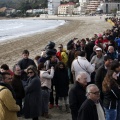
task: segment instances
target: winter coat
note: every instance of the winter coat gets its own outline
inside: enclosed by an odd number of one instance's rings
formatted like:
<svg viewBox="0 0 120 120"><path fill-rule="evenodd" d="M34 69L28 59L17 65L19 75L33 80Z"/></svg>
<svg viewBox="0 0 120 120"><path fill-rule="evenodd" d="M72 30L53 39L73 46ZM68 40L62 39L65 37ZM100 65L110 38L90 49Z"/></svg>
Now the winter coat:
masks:
<svg viewBox="0 0 120 120"><path fill-rule="evenodd" d="M40 71L40 75L41 87L46 87L50 89L51 89L51 79L53 78L54 74L54 69L51 69L50 73L49 75L48 71L44 71L42 70Z"/></svg>
<svg viewBox="0 0 120 120"><path fill-rule="evenodd" d="M102 65L97 71L95 77L95 83L98 87L100 90L101 92L102 90L102 83L104 79L105 75L106 77L107 69L106 70L104 65Z"/></svg>
<svg viewBox="0 0 120 120"><path fill-rule="evenodd" d="M60 61L61 61L66 65L67 65L68 57L68 56L65 50L64 49L61 53L60 51L56 53L56 55Z"/></svg>
<svg viewBox="0 0 120 120"><path fill-rule="evenodd" d="M117 85L113 85L112 83L111 89L109 91L103 92L104 96L103 104L106 109L117 109L118 101L119 99L120 101L120 90ZM117 81L112 78L111 79L112 79L116 82Z"/></svg>
<svg viewBox="0 0 120 120"><path fill-rule="evenodd" d="M81 72L86 72L87 76L87 82L91 82L91 80L90 76L93 71L94 73L95 68L95 64L91 64L85 57L81 57L79 55L77 60L76 58L72 63L71 69L72 73L75 73L75 81L76 79L76 78L80 71Z"/></svg>
<svg viewBox="0 0 120 120"><path fill-rule="evenodd" d="M95 78L95 83L98 87L101 92L100 95L101 100L103 100L102 86L102 82L103 82L105 75L106 77L107 69L106 70L104 65L103 65L100 67L99 68L96 73Z"/></svg>
<svg viewBox="0 0 120 120"><path fill-rule="evenodd" d="M98 117L97 109L95 103L90 99L86 99L86 100L82 105L79 110L78 116L77 120L99 120Z"/></svg>
<svg viewBox="0 0 120 120"><path fill-rule="evenodd" d="M0 91L1 89L0 94L0 120L18 120L17 116L17 112L21 109L20 108L16 103L15 99L14 99L12 94L10 90L6 87L0 84ZM6 88L2 90L1 91L2 88Z"/></svg>
<svg viewBox="0 0 120 120"><path fill-rule="evenodd" d="M22 76L16 75L14 74L12 82L12 86L14 90L16 98L17 99L23 99L25 95L25 94L22 82L21 77Z"/></svg>
<svg viewBox="0 0 120 120"><path fill-rule="evenodd" d="M72 116L72 120L77 120L78 112L78 111L82 104L86 99L86 95L85 97L86 92L84 87L78 82L76 81L72 88L70 89L69 96L69 103L71 111Z"/></svg>
<svg viewBox="0 0 120 120"><path fill-rule="evenodd" d="M56 90L56 92L59 98L60 97L64 97L68 96L69 84L68 72L67 69L63 68L63 69L58 68L60 69L55 70L54 78Z"/></svg>
<svg viewBox="0 0 120 120"><path fill-rule="evenodd" d="M41 85L40 80L38 76L34 76L28 79L29 81L28 85L25 87L25 98L24 103L24 107L23 111L24 109L24 114L25 118L32 118L40 116L41 110Z"/></svg>
<svg viewBox="0 0 120 120"><path fill-rule="evenodd" d="M85 50L87 54L87 60L90 61L90 57L93 52L93 48L95 44L95 41L91 41L85 46Z"/></svg>
<svg viewBox="0 0 120 120"><path fill-rule="evenodd" d="M104 64L104 56L103 55L99 58L98 59L97 55L94 55L91 60L90 62L91 64L95 63L95 70L97 70L100 66Z"/></svg>

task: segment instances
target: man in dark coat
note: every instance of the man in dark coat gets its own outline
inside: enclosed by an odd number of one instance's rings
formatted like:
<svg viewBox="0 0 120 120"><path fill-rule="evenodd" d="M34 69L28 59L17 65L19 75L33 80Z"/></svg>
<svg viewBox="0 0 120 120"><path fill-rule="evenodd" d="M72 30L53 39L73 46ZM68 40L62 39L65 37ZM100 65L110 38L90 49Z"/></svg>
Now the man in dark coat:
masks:
<svg viewBox="0 0 120 120"><path fill-rule="evenodd" d="M26 81L27 79L27 75L26 70L28 66L32 65L36 67L36 66L35 62L31 59L29 57L29 51L28 50L24 50L22 53L23 58L18 62L18 64L20 67L22 71L22 80Z"/></svg>
<svg viewBox="0 0 120 120"><path fill-rule="evenodd" d="M14 90L16 97L16 103L20 106L20 110L17 115L18 115L19 118L22 114L22 100L25 96L25 94L22 82L21 75L21 70L19 65L17 63L15 66L14 64L13 70L14 74L12 82L12 86Z"/></svg>
<svg viewBox="0 0 120 120"><path fill-rule="evenodd" d="M110 69L110 66L112 62L112 60L110 56L104 56L104 63L101 67L100 66L96 72L95 79L95 83L98 87L101 93L100 96L101 100L103 100L102 86L102 83L106 74L108 69Z"/></svg>
<svg viewBox="0 0 120 120"><path fill-rule="evenodd" d="M95 45L95 38L92 38L90 42L87 44L86 45L85 50L87 54L86 58L87 58L88 61L90 61L90 57L93 52L93 48Z"/></svg>
<svg viewBox="0 0 120 120"><path fill-rule="evenodd" d="M105 117L103 109L99 101L100 97L100 92L98 88L95 84L91 84L87 86L86 92L87 92L86 94L87 98L80 108L79 111L77 120L105 120Z"/></svg>
<svg viewBox="0 0 120 120"><path fill-rule="evenodd" d="M85 100L86 98L85 94L85 90L87 83L87 76L85 72L81 72L81 74L80 72L76 79L76 81L74 85L71 89L69 93L69 103L71 111L72 116L72 120L77 120L78 112L79 109L82 104Z"/></svg>

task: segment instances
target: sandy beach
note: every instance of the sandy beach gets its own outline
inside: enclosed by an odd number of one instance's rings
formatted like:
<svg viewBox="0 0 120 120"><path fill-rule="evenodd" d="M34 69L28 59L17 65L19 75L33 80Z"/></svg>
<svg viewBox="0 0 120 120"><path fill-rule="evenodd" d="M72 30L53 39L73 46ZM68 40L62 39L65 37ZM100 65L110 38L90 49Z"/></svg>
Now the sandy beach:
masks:
<svg viewBox="0 0 120 120"><path fill-rule="evenodd" d="M33 58L37 55L40 55L41 50L44 48L49 41L52 41L56 43L56 47L59 43L62 43L66 48L66 43L73 38L76 37L80 39L89 37L91 38L95 34L101 33L102 34L106 29L110 29L112 26L104 20L104 18L103 16L100 20L100 16L90 16L70 17L62 17L52 16L48 16L48 18L45 18L45 16L40 16L42 17L34 18L24 18L27 19L56 19L66 20L66 22L65 24L54 29L32 35L27 36L18 38L17 39L13 39L7 42L0 43L0 65L2 65L4 63L8 64L10 67L10 68L22 58L22 54L21 54L24 49L28 49L30 52L30 58L35 59ZM63 111L62 115L57 108L55 108L49 111L52 115L52 119L50 120L71 120L71 115L69 114L64 113ZM20 118L20 120L24 120L26 119ZM42 119L40 120L44 120L46 119Z"/></svg>
<svg viewBox="0 0 120 120"><path fill-rule="evenodd" d="M80 39L84 38L91 37L96 33L101 33L107 29L111 28L111 25L108 23L104 21L104 17L100 18L99 16L87 17L89 16L71 17L65 17L49 16L47 19L58 19L66 20L66 22L64 25L60 26L55 29L49 30L44 32L19 38L10 40L7 42L0 43L0 65L4 63L7 63L12 69L12 67L16 62L22 58L21 54L24 49L28 49L30 52L30 58L35 59L33 58L37 55L40 55L41 49L43 49L48 42L51 41L55 42L56 43L56 47L59 43L62 43L65 47L66 45L66 43L73 38L76 37ZM45 17L46 16L42 16L39 18L24 18L27 19L46 19Z"/></svg>

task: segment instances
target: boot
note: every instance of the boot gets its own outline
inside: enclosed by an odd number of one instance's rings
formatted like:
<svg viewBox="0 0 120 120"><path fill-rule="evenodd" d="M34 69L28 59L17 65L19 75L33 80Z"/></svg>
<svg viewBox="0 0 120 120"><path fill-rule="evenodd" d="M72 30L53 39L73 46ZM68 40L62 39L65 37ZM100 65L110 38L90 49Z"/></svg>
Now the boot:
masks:
<svg viewBox="0 0 120 120"><path fill-rule="evenodd" d="M66 112L69 113L70 113L70 109L68 104L65 105L66 109Z"/></svg>

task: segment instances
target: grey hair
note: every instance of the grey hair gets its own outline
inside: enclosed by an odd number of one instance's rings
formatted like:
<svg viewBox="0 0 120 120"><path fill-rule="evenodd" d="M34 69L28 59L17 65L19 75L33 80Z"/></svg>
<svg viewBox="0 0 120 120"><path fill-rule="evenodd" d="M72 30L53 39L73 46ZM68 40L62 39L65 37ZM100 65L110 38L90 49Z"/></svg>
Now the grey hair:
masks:
<svg viewBox="0 0 120 120"><path fill-rule="evenodd" d="M114 50L114 47L113 46L109 46L108 49L109 51L112 47Z"/></svg>
<svg viewBox="0 0 120 120"><path fill-rule="evenodd" d="M79 72L79 73L76 77L76 81L78 81L84 73L85 76L86 74L87 76L86 72Z"/></svg>
<svg viewBox="0 0 120 120"><path fill-rule="evenodd" d="M89 84L86 88L86 93L89 93L90 92L90 88L93 87L97 87L98 89L97 85L93 84Z"/></svg>

